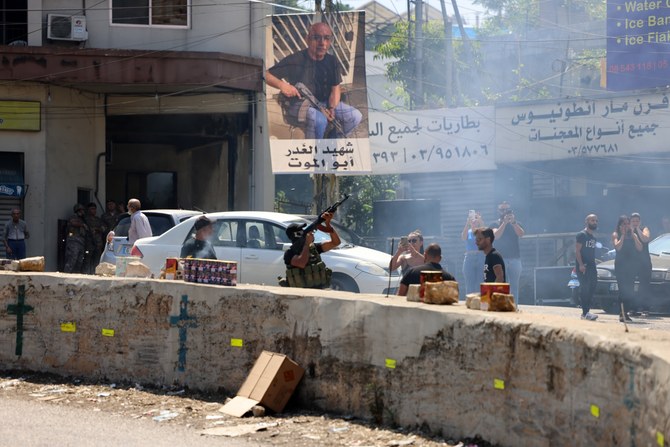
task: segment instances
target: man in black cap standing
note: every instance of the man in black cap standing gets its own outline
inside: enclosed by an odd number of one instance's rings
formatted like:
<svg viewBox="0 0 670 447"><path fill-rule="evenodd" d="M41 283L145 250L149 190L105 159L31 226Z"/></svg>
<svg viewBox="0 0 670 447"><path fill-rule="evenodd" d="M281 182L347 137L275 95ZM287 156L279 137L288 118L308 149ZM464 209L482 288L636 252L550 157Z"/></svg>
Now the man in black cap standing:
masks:
<svg viewBox="0 0 670 447"><path fill-rule="evenodd" d="M203 215L198 218L194 224L195 234L193 238L190 238L183 244L180 256L182 258L217 259L214 248L209 240L213 233L213 222L207 217Z"/></svg>
<svg viewBox="0 0 670 447"><path fill-rule="evenodd" d="M314 236L313 232L304 233L305 224L292 224L287 227L286 234L292 242L291 246L284 254L284 259L287 269L286 280L289 287L318 288L326 288L330 286L331 270L327 268L319 255L338 246L341 242L338 234L331 225L332 213L323 213L321 216L325 222L317 226L318 230L330 234L330 241L314 243ZM284 285L282 280L280 284Z"/></svg>

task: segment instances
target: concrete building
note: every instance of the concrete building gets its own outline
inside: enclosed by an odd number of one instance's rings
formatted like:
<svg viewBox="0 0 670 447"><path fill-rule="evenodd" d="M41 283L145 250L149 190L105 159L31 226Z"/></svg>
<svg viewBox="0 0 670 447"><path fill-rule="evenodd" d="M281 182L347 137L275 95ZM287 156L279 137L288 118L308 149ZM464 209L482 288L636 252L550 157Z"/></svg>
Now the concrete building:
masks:
<svg viewBox="0 0 670 447"><path fill-rule="evenodd" d="M124 203L129 197L140 197L145 208L174 207L221 211L231 209L271 209L274 190L267 147L262 135L265 120L262 78L264 46L264 21L270 9L262 3L194 0L128 2L122 1L18 0L12 3L12 10L2 9L0 87L0 185L6 185L0 198L0 221L7 221L10 207L21 206L32 233L27 255L46 255L48 270L56 269L59 220L68 218L76 202L96 202L100 211L108 197Z"/></svg>

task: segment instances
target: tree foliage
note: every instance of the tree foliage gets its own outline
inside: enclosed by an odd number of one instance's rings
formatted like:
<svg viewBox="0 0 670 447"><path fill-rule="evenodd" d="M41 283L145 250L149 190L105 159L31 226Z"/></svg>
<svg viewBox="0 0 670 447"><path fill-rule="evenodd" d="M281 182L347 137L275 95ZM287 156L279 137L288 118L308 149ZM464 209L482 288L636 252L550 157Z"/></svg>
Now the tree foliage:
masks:
<svg viewBox="0 0 670 447"><path fill-rule="evenodd" d="M347 176L339 177L340 185L340 192L350 194L351 198L346 203L342 213L338 210L338 220L342 221L345 225L361 236L368 237L372 235L373 225L373 202L379 200L390 200L395 199L399 180L397 176L393 175L389 176L372 175L368 176Z"/></svg>
<svg viewBox="0 0 670 447"><path fill-rule="evenodd" d="M414 41L415 31L408 21L401 21L396 24L394 32L388 40L376 46L377 58L391 60L387 65L387 75L389 79L402 85L403 89L399 94L408 106L416 91L416 55L414 49L410 47L410 42ZM427 108L445 106L446 82L446 42L443 25L438 20L424 23L423 30L423 90L424 94L422 99Z"/></svg>

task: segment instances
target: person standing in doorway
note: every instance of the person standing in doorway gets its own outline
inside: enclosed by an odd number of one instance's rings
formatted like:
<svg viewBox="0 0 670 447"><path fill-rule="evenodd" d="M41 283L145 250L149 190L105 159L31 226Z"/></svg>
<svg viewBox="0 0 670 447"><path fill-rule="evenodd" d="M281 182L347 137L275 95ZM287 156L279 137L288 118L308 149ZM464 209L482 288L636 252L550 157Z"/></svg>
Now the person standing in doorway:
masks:
<svg viewBox="0 0 670 447"><path fill-rule="evenodd" d="M128 232L128 241L132 244L139 239L152 236L152 230L148 219L141 211L141 203L138 199L134 198L128 201L127 209L131 216L131 223Z"/></svg>
<svg viewBox="0 0 670 447"><path fill-rule="evenodd" d="M520 253L519 238L523 237L525 232L522 226L516 219L515 215L508 202L504 201L498 205L499 220L490 225L494 232L495 238L495 248L501 254L505 261L507 279L510 285L510 291L517 303L520 302L519 291L519 285L522 268Z"/></svg>
<svg viewBox="0 0 670 447"><path fill-rule="evenodd" d="M85 273L84 266L86 246L86 242L89 231L88 227L85 222L85 210L84 206L78 203L73 208L74 214L68 219L64 271L66 273Z"/></svg>
<svg viewBox="0 0 670 447"><path fill-rule="evenodd" d="M20 218L21 213L20 209L16 208L11 210L11 219L5 224L4 240L5 250L8 258L16 260L24 259L26 256L26 245L25 240L30 237L26 222Z"/></svg>
<svg viewBox="0 0 670 447"><path fill-rule="evenodd" d="M115 228L119 218L120 214L118 210L117 204L115 200L111 199L107 199L106 204L106 211L100 216L104 223L107 231L111 231Z"/></svg>
<svg viewBox="0 0 670 447"><path fill-rule="evenodd" d="M86 224L89 229L86 247L86 256L84 270L85 273L94 274L104 248L106 229L105 225L102 219L97 216L97 206L93 201L87 204L85 219Z"/></svg>
<svg viewBox="0 0 670 447"><path fill-rule="evenodd" d="M463 265L463 273L465 280L465 294L475 293L480 291L480 284L482 280L482 274L485 256L483 252L478 249L475 239L475 229L485 226L479 213L474 210L470 210L465 225L461 234L461 238L465 241L465 251Z"/></svg>
<svg viewBox="0 0 670 447"><path fill-rule="evenodd" d="M594 233L598 226L598 217L594 214L589 214L585 220L586 227L576 235L576 271L580 285L579 289L582 312L581 318L586 320L593 321L597 319L597 315L590 313L590 308L592 299L597 283L597 274L595 258L596 239Z"/></svg>
<svg viewBox="0 0 670 447"><path fill-rule="evenodd" d="M483 274L483 281L488 283L492 282L501 283L506 283L506 266L502 256L493 246L495 238L494 231L490 228L479 228L475 230L475 239L478 249L482 251L485 255Z"/></svg>

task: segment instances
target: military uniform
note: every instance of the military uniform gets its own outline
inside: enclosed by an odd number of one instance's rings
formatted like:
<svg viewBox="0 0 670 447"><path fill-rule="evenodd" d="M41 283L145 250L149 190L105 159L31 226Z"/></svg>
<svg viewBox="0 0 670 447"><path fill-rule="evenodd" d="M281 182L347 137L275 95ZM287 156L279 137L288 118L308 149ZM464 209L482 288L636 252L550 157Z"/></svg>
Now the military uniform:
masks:
<svg viewBox="0 0 670 447"><path fill-rule="evenodd" d="M88 231L84 217L76 212L77 208L75 206L75 214L71 216L68 220L66 241L65 260L64 271L67 273L84 273L84 264L86 248L86 242ZM81 210L84 210L82 205Z"/></svg>
<svg viewBox="0 0 670 447"><path fill-rule="evenodd" d="M86 261L84 267L84 271L92 274L95 273L95 268L99 262L105 244L107 228L102 219L93 215L87 214L85 217L85 222L88 227L86 249Z"/></svg>

